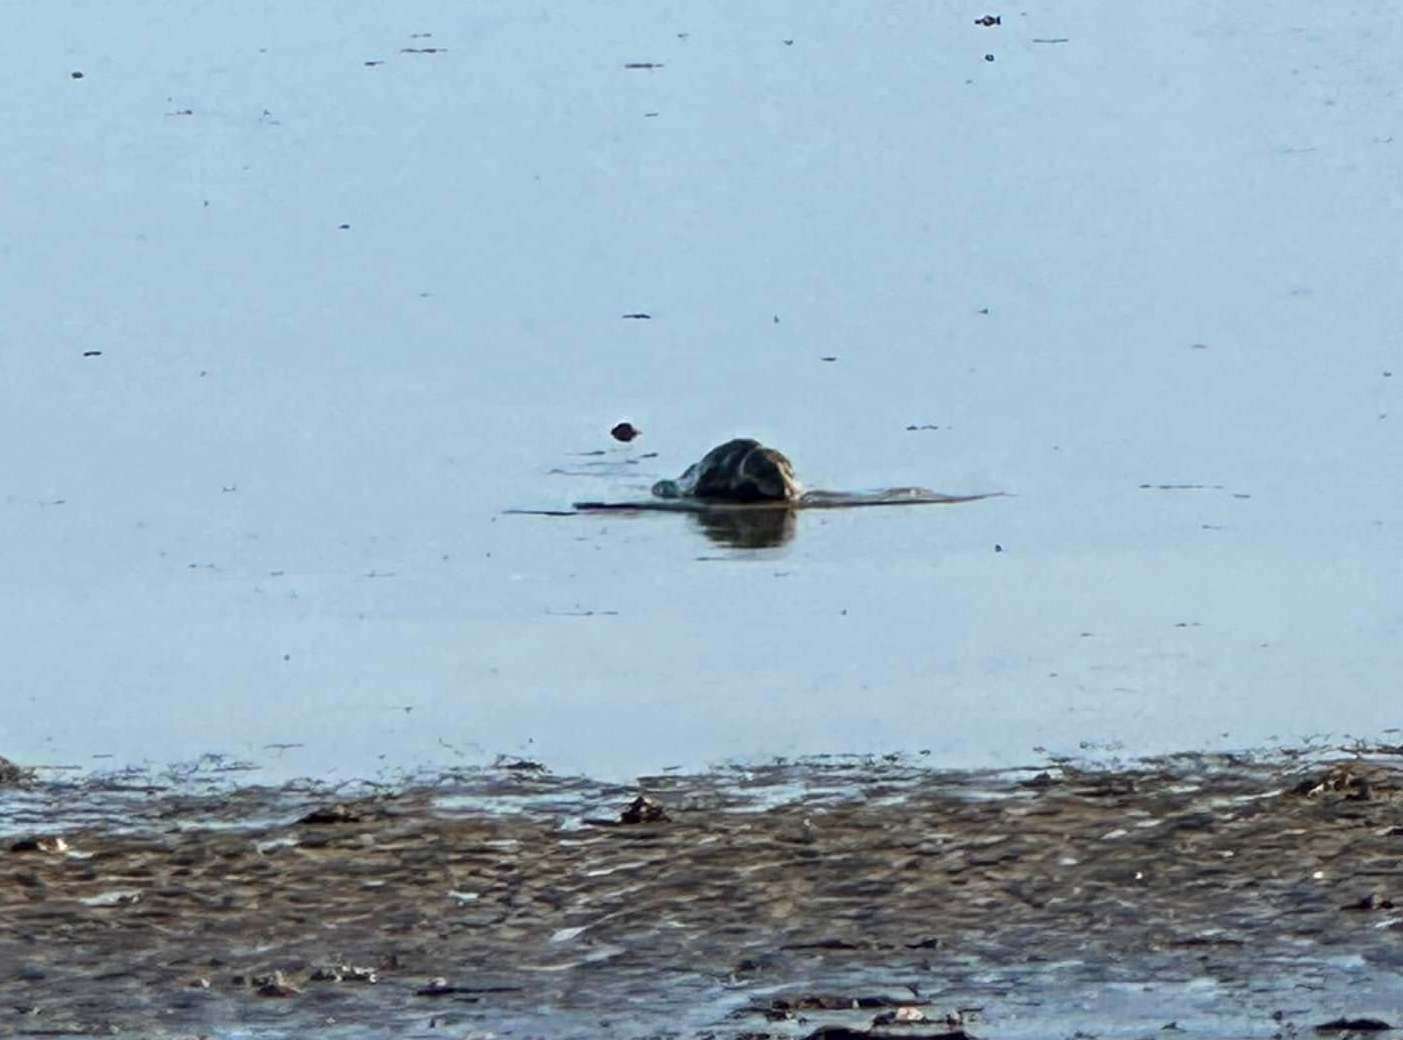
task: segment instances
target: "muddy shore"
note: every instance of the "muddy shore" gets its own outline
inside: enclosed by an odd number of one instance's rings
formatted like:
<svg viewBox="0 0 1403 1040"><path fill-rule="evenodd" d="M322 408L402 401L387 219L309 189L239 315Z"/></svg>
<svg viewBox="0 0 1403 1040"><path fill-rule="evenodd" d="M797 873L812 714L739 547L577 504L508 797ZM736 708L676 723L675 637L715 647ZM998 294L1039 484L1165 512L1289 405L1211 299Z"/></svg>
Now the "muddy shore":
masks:
<svg viewBox="0 0 1403 1040"><path fill-rule="evenodd" d="M1127 767L950 774L899 761L836 759L648 779L629 789L554 776L531 765L435 777L393 788L251 787L206 792L129 779L50 783L18 777L0 795L0 1032L8 1035L425 1036L796 1037L887 1036L1289 1036L1325 1025L1403 1024L1403 759L1385 749L1339 761L1184 756ZM648 802L619 822L641 789Z"/></svg>

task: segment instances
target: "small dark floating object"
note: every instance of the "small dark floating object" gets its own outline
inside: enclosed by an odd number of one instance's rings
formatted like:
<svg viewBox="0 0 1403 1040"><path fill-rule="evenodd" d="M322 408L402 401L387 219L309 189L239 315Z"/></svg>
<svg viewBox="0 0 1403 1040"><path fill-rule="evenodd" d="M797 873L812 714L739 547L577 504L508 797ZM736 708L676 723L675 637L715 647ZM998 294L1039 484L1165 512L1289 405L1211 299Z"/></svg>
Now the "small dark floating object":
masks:
<svg viewBox="0 0 1403 1040"><path fill-rule="evenodd" d="M84 72L74 70L70 75L72 79L76 80L84 78Z"/></svg>
<svg viewBox="0 0 1403 1040"><path fill-rule="evenodd" d="M651 320L651 314L644 312L625 313L621 316L623 319L642 320Z"/></svg>
<svg viewBox="0 0 1403 1040"><path fill-rule="evenodd" d="M997 25L1001 25L1001 16L993 15L987 15L975 20L975 24L984 27L991 27Z"/></svg>
<svg viewBox="0 0 1403 1040"><path fill-rule="evenodd" d="M796 42L792 39L785 39L781 42L783 42L785 46L792 46Z"/></svg>
<svg viewBox="0 0 1403 1040"><path fill-rule="evenodd" d="M620 813L619 822L623 824L633 824L671 822L671 818L661 804L643 795L638 795L631 804Z"/></svg>
<svg viewBox="0 0 1403 1040"><path fill-rule="evenodd" d="M818 359L823 362L829 362L827 363L835 362L838 360L837 356L822 356Z"/></svg>
<svg viewBox="0 0 1403 1040"><path fill-rule="evenodd" d="M628 69L646 70L653 69L659 69L664 67L663 63L643 62L625 63L623 68Z"/></svg>
<svg viewBox="0 0 1403 1040"><path fill-rule="evenodd" d="M1351 1032L1379 1032L1392 1030L1394 1027L1382 1020L1364 1017L1356 1018L1342 1017L1314 1026L1316 1033Z"/></svg>
<svg viewBox="0 0 1403 1040"><path fill-rule="evenodd" d="M939 430L940 426L933 424L910 424L905 429L909 431Z"/></svg>
<svg viewBox="0 0 1403 1040"><path fill-rule="evenodd" d="M339 225L338 224L338 229L343 230L348 230L352 226L348 223L344 223Z"/></svg>
<svg viewBox="0 0 1403 1040"><path fill-rule="evenodd" d="M987 62L993 62L995 59L994 55L987 52L984 56L984 60Z"/></svg>
<svg viewBox="0 0 1403 1040"><path fill-rule="evenodd" d="M402 48L400 53L411 54L438 54L446 51L446 48L430 47L422 48Z"/></svg>
<svg viewBox="0 0 1403 1040"><path fill-rule="evenodd" d="M83 352L82 357L94 357L101 356L103 352L100 350L88 350Z"/></svg>
<svg viewBox="0 0 1403 1040"><path fill-rule="evenodd" d="M610 433L613 438L621 442L627 443L641 435L642 431L628 422L624 421L617 424L611 428Z"/></svg>
<svg viewBox="0 0 1403 1040"><path fill-rule="evenodd" d="M365 67L374 67L382 65L386 62L382 60L368 60L363 63Z"/></svg>
<svg viewBox="0 0 1403 1040"><path fill-rule="evenodd" d="M1034 38L1031 42L1039 44L1059 44L1069 42L1069 38Z"/></svg>

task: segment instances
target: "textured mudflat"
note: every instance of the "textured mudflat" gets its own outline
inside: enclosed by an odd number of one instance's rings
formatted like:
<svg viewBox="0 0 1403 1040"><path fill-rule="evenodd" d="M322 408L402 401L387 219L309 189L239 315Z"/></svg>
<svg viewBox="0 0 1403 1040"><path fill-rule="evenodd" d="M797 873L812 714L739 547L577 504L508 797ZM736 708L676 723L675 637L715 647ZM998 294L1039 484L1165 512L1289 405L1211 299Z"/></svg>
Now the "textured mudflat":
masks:
<svg viewBox="0 0 1403 1040"><path fill-rule="evenodd" d="M11 834L0 848L0 1033L190 1035L808 1036L826 1025L903 1036L1147 1035L1170 1023L1191 1036L1284 1036L1342 1016L1398 1022L1403 941L1403 776L1394 757L1376 755L1341 766L1183 757L1125 770L953 774L855 758L643 781L668 819L617 823L637 791L554 777L532 768L454 775L361 799L312 788L242 789L211 795L98 784L32 787L5 794L0 822Z"/></svg>

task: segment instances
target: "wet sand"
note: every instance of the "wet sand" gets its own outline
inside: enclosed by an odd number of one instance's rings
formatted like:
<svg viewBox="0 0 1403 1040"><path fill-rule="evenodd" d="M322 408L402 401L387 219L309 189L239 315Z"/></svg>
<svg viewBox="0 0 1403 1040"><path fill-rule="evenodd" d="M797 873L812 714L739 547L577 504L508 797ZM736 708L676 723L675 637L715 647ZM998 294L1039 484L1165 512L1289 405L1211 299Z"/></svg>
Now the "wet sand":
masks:
<svg viewBox="0 0 1403 1040"><path fill-rule="evenodd" d="M1200 1036L1287 1036L1342 1017L1397 1022L1403 1005L1403 796L1399 757L1377 752L1332 765L1288 754L1268 761L1187 755L1122 769L949 773L903 761L839 758L642 780L640 786L667 819L618 822L639 790L553 776L529 763L411 781L398 788L244 787L209 794L130 779L9 787L0 792L0 920L0 1030L12 1035L473 1036L809 1036L826 1027L904 1036L1160 1035L1162 1027Z"/></svg>

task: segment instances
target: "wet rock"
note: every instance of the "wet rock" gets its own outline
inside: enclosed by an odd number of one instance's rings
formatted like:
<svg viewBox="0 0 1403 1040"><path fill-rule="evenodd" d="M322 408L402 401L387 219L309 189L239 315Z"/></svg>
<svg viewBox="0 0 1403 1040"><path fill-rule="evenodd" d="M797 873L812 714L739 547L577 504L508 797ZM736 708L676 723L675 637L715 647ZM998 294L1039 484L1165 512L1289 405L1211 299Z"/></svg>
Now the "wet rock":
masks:
<svg viewBox="0 0 1403 1040"><path fill-rule="evenodd" d="M613 438L621 442L627 443L639 436L643 431L626 421L617 424L611 428L610 433Z"/></svg>
<svg viewBox="0 0 1403 1040"><path fill-rule="evenodd" d="M1392 1030L1394 1027L1382 1020L1364 1017L1351 1018L1347 1017L1341 1017L1315 1026L1315 1032L1323 1034L1357 1032L1379 1032Z"/></svg>
<svg viewBox="0 0 1403 1040"><path fill-rule="evenodd" d="M670 822L671 818L661 804L643 795L638 795L630 805L621 812L619 822L625 824L655 823Z"/></svg>
<svg viewBox="0 0 1403 1040"><path fill-rule="evenodd" d="M21 767L0 755L0 786L18 785L29 782L33 777L32 771Z"/></svg>
<svg viewBox="0 0 1403 1040"><path fill-rule="evenodd" d="M528 759L500 755L493 761L493 768L511 772L537 773L544 774L549 772L548 768L542 763Z"/></svg>
<svg viewBox="0 0 1403 1040"><path fill-rule="evenodd" d="M369 984L374 984L378 982L377 972L374 968L342 964L319 966L309 977L310 981L329 982L347 982Z"/></svg>
<svg viewBox="0 0 1403 1040"><path fill-rule="evenodd" d="M10 851L14 853L22 853L35 852L53 855L67 853L71 846L60 836L36 836L17 840L10 847Z"/></svg>
<svg viewBox="0 0 1403 1040"><path fill-rule="evenodd" d="M875 1037L890 1035L873 1033L869 1031L842 1026L824 1026L807 1035L803 1040L870 1040ZM962 1029L958 1028L953 1030L933 1032L903 1032L899 1035L908 1040L977 1040Z"/></svg>
<svg viewBox="0 0 1403 1040"><path fill-rule="evenodd" d="M359 822L364 818L364 814L357 809L345 803L337 803L332 805L319 808L300 818L297 823L307 825L333 825Z"/></svg>
<svg viewBox="0 0 1403 1040"><path fill-rule="evenodd" d="M903 1006L892 1010L880 1013L873 1018L872 1023L873 1027L882 1026L905 1025L924 1023L930 1020L921 1008L912 1006ZM954 1025L960 1025L960 1018L952 1013L947 1019L947 1024Z"/></svg>
<svg viewBox="0 0 1403 1040"><path fill-rule="evenodd" d="M1365 775L1363 770L1348 764L1338 764L1318 775L1304 779L1292 789L1294 794L1308 798L1319 798L1334 796L1353 801L1367 801L1375 799L1378 793L1374 783Z"/></svg>
<svg viewBox="0 0 1403 1040"><path fill-rule="evenodd" d="M1382 909L1395 909L1395 902L1375 892L1371 892L1354 902L1345 905L1340 909L1356 911L1372 911Z"/></svg>
<svg viewBox="0 0 1403 1040"><path fill-rule="evenodd" d="M274 971L270 975L256 976L251 980L258 996L268 998L290 998L301 994L301 989L289 982L281 971Z"/></svg>

